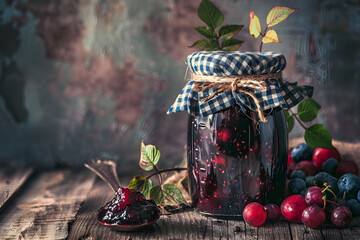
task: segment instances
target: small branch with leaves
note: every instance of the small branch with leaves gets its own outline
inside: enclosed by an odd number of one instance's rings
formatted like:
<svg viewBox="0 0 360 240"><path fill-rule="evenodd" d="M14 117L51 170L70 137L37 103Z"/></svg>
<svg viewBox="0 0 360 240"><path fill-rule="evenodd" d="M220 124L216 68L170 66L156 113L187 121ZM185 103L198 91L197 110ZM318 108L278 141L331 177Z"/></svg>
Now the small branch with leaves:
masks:
<svg viewBox="0 0 360 240"><path fill-rule="evenodd" d="M220 50L233 51L238 49L241 45L244 42L233 37L245 26L243 25L225 25L220 27L224 20L224 17L220 10L211 2L208 0L202 0L202 1L198 9L198 15L201 20L208 26L204 27L195 27L194 29L200 34L205 37L205 39L197 40L193 45L189 46L203 50L211 51L216 50Z"/></svg>
<svg viewBox="0 0 360 240"><path fill-rule="evenodd" d="M321 107L315 100L311 99L306 99L299 104L297 109L297 113L294 113L291 109L286 111L287 129L289 134L293 128L295 124L295 119L299 123L301 127L305 129L304 139L309 146L314 148L318 147L325 148L334 148L332 144L332 138L330 133L326 126L322 124L314 124L308 127L307 127L305 123L309 123L316 119L318 115L318 111L319 111Z"/></svg>
<svg viewBox="0 0 360 240"><path fill-rule="evenodd" d="M178 171L187 170L187 168L175 168L159 170L157 164L161 156L161 152L153 145L145 145L142 141L141 146L141 155L139 164L142 169L148 171L155 170L155 172L146 177L144 176L135 176L130 182L129 189L134 189L141 192L144 196L153 200L156 204L160 205L164 205L165 200L172 204L186 203L186 202L181 192L176 185L172 184L164 184L163 177L161 173L171 171ZM159 185L153 185L151 177L157 176L159 180Z"/></svg>
<svg viewBox="0 0 360 240"><path fill-rule="evenodd" d="M250 11L250 18L249 31L252 37L257 38L260 36L262 37L259 51L261 52L262 51L263 43L271 43L282 42L278 37L276 32L274 31L276 30L269 29L269 28L274 26L283 21L290 15L294 12L298 10L296 9L280 6L276 6L270 10L267 16L266 21L267 24L263 32L261 30L261 26L259 18L257 17L253 11Z"/></svg>

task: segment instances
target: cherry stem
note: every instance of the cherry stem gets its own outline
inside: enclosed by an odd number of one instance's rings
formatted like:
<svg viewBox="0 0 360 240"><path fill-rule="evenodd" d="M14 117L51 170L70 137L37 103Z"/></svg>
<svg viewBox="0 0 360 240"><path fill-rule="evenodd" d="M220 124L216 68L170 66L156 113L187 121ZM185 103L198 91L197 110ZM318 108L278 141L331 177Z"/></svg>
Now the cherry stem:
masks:
<svg viewBox="0 0 360 240"><path fill-rule="evenodd" d="M156 175L163 172L176 171L180 171L187 170L187 168L173 168L160 170L156 168L154 169L157 170L155 173L153 173L146 177L146 179L148 179L155 175Z"/></svg>
<svg viewBox="0 0 360 240"><path fill-rule="evenodd" d="M329 185L326 183L324 183L325 188L322 190L322 194L323 193L327 190L327 191L331 192L335 199L337 199L337 198L334 192L330 189L331 185Z"/></svg>
<svg viewBox="0 0 360 240"><path fill-rule="evenodd" d="M326 201L334 204L338 206L339 207L341 205L335 202L330 200L326 200Z"/></svg>
<svg viewBox="0 0 360 240"><path fill-rule="evenodd" d="M297 114L295 114L290 108L289 111L291 114L297 121L301 126L302 127L306 130L307 128L298 117Z"/></svg>

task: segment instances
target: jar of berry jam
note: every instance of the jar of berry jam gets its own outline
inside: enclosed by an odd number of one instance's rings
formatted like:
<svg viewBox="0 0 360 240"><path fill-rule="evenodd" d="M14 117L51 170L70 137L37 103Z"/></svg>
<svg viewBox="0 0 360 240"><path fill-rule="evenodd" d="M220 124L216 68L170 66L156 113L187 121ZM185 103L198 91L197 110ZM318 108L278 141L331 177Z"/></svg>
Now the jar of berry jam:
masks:
<svg viewBox="0 0 360 240"><path fill-rule="evenodd" d="M307 96L312 97L312 87L306 86L299 87L294 83L289 83L283 80L282 72L286 65L286 61L283 55L274 53L258 53L237 51L233 52L217 51L204 51L191 54L187 59L188 66L191 70L187 83L168 112L189 111L187 156L188 160L188 174L192 201L197 211L208 216L227 219L241 219L243 210L246 204L254 201L263 204L271 203L280 204L283 199L286 182L287 146L287 125L283 110L293 107Z"/></svg>

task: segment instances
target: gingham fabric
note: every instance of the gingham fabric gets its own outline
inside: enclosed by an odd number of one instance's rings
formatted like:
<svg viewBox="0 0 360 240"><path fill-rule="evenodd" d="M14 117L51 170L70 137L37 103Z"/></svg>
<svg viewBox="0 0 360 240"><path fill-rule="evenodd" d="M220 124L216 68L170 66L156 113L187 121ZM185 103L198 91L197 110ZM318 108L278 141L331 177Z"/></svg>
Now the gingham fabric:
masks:
<svg viewBox="0 0 360 240"><path fill-rule="evenodd" d="M270 52L260 53L237 51L232 52L220 51L203 51L196 52L188 56L187 60L188 66L194 74L198 75L213 76L229 76L265 74L281 72L286 67L286 61L283 55ZM191 90L195 81L189 81L182 90L173 104L168 111L167 114L183 111L187 111L193 115L198 115L207 116L209 115L237 104L242 107L246 107L254 111L258 110L255 103L248 95L240 92L225 91L218 94L208 101L202 102L200 100L210 95L218 89L216 88L211 88L198 92ZM297 86L297 83L291 83L287 82L282 79L269 79L265 81L266 83L266 90L260 90L252 89L252 91L260 102L260 105L263 111L273 108L280 107L287 109L291 108L299 103L306 97L312 97L313 91L313 87L309 86Z"/></svg>

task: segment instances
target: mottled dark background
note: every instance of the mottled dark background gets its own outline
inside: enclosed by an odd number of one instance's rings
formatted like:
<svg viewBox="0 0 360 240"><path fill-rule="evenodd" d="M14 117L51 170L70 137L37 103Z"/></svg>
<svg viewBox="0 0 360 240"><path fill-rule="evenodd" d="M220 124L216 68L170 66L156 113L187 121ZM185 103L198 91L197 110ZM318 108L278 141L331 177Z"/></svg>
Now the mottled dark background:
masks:
<svg viewBox="0 0 360 240"><path fill-rule="evenodd" d="M22 0L0 0L0 162L29 163L41 166L55 166L67 164L81 164L90 157L101 156L120 160L123 166L137 166L141 140L157 145L162 151L162 167L170 166L182 159L186 141L187 121L186 113L165 116L166 111L184 85L185 57L194 50L187 47L200 37L192 28L203 25L196 15L200 0ZM213 0L224 13L226 23L249 25L248 12L253 9L263 23L269 10L276 4L300 9L274 28L284 43L265 45L264 51L275 51L283 53L289 62L284 75L290 81L313 85L316 89L314 98L323 106L318 121L327 125L335 139L352 142L360 142L360 98L358 94L360 87L359 79L360 57L360 2L353 0L306 0L302 1L234 0ZM253 51L258 49L259 42L250 38L246 25L237 37L247 42L240 49ZM291 137L302 136L302 130L297 126Z"/></svg>

